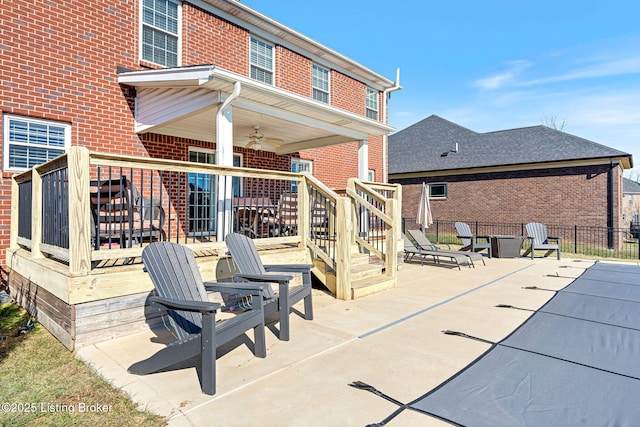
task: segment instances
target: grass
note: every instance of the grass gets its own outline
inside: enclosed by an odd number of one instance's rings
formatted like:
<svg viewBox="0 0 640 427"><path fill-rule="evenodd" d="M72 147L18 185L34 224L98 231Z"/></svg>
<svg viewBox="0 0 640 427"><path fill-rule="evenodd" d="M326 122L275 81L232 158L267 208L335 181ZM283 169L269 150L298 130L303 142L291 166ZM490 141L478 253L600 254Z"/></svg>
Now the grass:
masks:
<svg viewBox="0 0 640 427"><path fill-rule="evenodd" d="M165 417L138 410L126 393L112 386L84 363L76 358L38 323L27 334L19 329L30 321L30 315L14 303L0 304L0 336L6 337L0 343L0 415L0 426L130 426L163 426L167 424Z"/></svg>

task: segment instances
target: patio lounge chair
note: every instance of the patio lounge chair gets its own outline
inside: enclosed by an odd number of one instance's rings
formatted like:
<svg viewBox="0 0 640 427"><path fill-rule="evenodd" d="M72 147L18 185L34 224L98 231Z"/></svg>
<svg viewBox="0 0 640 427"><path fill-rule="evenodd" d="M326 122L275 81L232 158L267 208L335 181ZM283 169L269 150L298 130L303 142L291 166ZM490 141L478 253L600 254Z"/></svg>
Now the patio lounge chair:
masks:
<svg viewBox="0 0 640 427"><path fill-rule="evenodd" d="M226 236L225 241L238 270L234 277L235 281L250 281L268 283L278 283L278 293L274 293L270 286L265 289L265 315L269 316L278 312L280 330L278 336L279 340L288 341L290 336L290 329L289 314L293 305L304 299L304 319L313 320L311 269L313 264L274 265L264 265L259 256L254 242L247 236L236 233L232 233ZM289 286L293 276L282 274L271 274L274 273L302 273L302 286Z"/></svg>
<svg viewBox="0 0 640 427"><path fill-rule="evenodd" d="M475 261L481 260L485 266L486 264L482 255L476 252L470 252L447 249L442 249L434 244L426 237L422 231L418 230L409 230L408 232L414 240L419 247L424 250L429 250L438 251L442 254L451 254L460 255L464 256L468 258L471 266L475 268L474 260Z"/></svg>
<svg viewBox="0 0 640 427"><path fill-rule="evenodd" d="M186 247L172 242L154 242L145 247L142 253L143 263L155 287L157 296L150 296L149 300L153 305L165 308L177 339L146 360L136 363L129 368L130 373L144 375L160 371L188 360L197 357L201 365L197 366L203 392L212 395L216 393L216 348L227 343L253 329L255 345L254 353L257 357L266 358L266 348L264 314L262 303L263 293L262 284L220 283L203 283L192 250ZM252 309L242 312L228 319L216 322L216 311L222 306L218 303L209 302L206 291L213 291L252 295Z"/></svg>
<svg viewBox="0 0 640 427"><path fill-rule="evenodd" d="M432 257L435 263L439 264L442 258L456 264L459 270L461 270L460 265L463 264L469 264L469 258L465 255L453 254L432 250L426 250L421 248L415 244L403 233L404 243L404 257L405 261L410 261L415 255L421 257L421 265L423 265L427 257Z"/></svg>
<svg viewBox="0 0 640 427"><path fill-rule="evenodd" d="M527 224L525 226L528 237L530 240L530 246L525 253L525 257L530 252L532 260L533 259L535 250L547 250L547 253L543 256L548 256L553 250L557 251L557 259L560 260L561 256L560 245L561 241L561 237L550 237L547 233L547 228L544 224L533 222ZM557 243L550 243L549 240L555 240Z"/></svg>
<svg viewBox="0 0 640 427"><path fill-rule="evenodd" d="M463 247L460 249L463 251L479 252L486 248L491 259L492 255L492 250L489 236L474 236L468 224L463 222L455 222L455 227L459 236L456 236L461 239Z"/></svg>

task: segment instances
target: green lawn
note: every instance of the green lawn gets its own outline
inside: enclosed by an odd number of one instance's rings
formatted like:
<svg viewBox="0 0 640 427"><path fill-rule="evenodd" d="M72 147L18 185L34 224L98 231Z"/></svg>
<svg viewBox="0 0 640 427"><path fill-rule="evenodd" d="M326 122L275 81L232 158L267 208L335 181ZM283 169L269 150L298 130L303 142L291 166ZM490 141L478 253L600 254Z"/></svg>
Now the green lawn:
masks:
<svg viewBox="0 0 640 427"><path fill-rule="evenodd" d="M12 303L0 304L0 336L4 337L0 345L0 426L141 426L163 426L167 424L164 418L138 409L124 392L112 386L87 365L80 361L41 326L36 323L30 332L19 330L29 322L30 317L23 309Z"/></svg>

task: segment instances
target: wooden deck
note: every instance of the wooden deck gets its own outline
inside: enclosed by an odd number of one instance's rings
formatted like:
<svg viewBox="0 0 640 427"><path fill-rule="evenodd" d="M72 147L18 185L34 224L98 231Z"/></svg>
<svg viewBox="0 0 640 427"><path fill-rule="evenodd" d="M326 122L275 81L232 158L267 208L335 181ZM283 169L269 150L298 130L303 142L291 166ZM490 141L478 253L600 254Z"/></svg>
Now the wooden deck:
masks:
<svg viewBox="0 0 640 427"><path fill-rule="evenodd" d="M90 152L82 147L71 147L66 154L13 177L10 245L6 253L6 263L10 267L9 286L13 296L70 349L151 327L162 321L160 313L148 307L146 301L153 288L140 260L143 247L150 240L174 241L188 246L196 253L203 280L224 282L232 277L234 269L222 238L230 232L241 232L235 212L251 203L270 204L269 233L253 237L264 262L268 264L314 263L317 277L337 299L348 300L396 286L397 260L401 222L401 188L396 185L349 180L346 196L341 196L308 174L241 168ZM213 182L225 182L238 177L243 197L233 198L216 195L203 211L199 200L191 200L190 179L206 175ZM283 212L276 201L296 188L296 205L288 210L289 227L282 229Z"/></svg>

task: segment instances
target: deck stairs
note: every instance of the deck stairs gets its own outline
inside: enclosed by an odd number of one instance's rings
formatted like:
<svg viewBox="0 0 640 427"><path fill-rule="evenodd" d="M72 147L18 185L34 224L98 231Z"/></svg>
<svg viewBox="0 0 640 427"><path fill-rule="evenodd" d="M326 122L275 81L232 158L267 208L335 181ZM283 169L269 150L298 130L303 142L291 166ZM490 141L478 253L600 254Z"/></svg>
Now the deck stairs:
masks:
<svg viewBox="0 0 640 427"><path fill-rule="evenodd" d="M361 251L358 245L353 244L351 248L350 276L351 284L351 299L355 299L395 287L396 280L384 274L384 265L377 257ZM336 294L336 272L318 257L313 260L315 267L312 271L314 275L332 294Z"/></svg>

